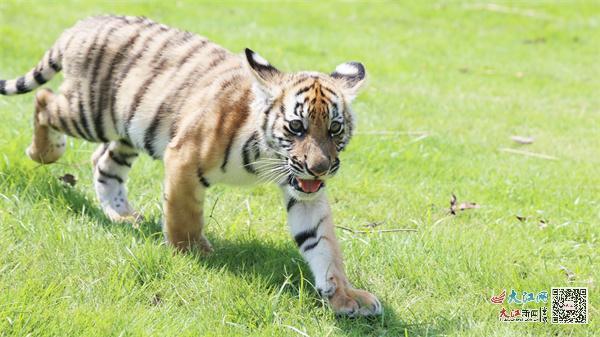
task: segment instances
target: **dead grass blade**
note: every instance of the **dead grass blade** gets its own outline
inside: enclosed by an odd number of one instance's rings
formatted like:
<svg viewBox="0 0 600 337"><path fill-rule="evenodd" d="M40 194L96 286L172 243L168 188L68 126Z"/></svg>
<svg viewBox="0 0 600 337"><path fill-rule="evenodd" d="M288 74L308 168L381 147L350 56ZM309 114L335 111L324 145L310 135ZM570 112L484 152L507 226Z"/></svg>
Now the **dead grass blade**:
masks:
<svg viewBox="0 0 600 337"><path fill-rule="evenodd" d="M564 272L567 277L567 280L570 281L574 281L575 277L576 277L575 273L570 270L567 268L563 266L560 266L560 269Z"/></svg>
<svg viewBox="0 0 600 337"><path fill-rule="evenodd" d="M499 150L503 152L506 152L516 154L543 159L550 160L559 160L559 158L552 156L544 154L527 151L520 150L508 148L500 148Z"/></svg>

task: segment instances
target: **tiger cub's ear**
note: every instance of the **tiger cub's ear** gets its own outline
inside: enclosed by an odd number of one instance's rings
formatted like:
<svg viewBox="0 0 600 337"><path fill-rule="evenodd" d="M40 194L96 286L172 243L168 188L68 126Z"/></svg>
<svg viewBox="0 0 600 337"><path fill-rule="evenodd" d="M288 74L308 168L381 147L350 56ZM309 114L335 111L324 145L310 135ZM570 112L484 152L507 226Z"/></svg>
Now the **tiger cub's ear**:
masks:
<svg viewBox="0 0 600 337"><path fill-rule="evenodd" d="M255 78L257 79L258 83L262 85L264 89L271 91L277 84L278 80L281 76L281 72L273 66L265 59L257 53L246 47L245 52L246 59L250 69Z"/></svg>
<svg viewBox="0 0 600 337"><path fill-rule="evenodd" d="M351 100L355 98L359 90L365 82L366 76L366 72L365 68L362 63L358 62L347 62L337 66L334 72L330 76L335 79L338 84L343 91L346 96Z"/></svg>

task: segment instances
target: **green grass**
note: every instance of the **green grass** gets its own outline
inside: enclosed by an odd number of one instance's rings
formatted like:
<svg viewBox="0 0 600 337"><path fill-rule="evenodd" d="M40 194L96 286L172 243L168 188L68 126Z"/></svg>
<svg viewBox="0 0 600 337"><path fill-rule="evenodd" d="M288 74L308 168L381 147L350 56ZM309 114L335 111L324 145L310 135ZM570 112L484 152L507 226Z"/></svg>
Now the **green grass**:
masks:
<svg viewBox="0 0 600 337"><path fill-rule="evenodd" d="M265 186L246 189L216 186L207 197L207 232L216 249L212 256L178 255L163 244L160 227L162 166L146 157L138 161L130 175L130 198L147 219L139 229L109 222L100 211L93 192L89 160L94 145L70 139L66 156L56 165L38 166L23 155L31 136L32 95L0 98L0 336L184 335L189 336L295 336L300 331L311 336L415 336L419 335L490 336L599 335L600 133L600 65L600 9L596 1L523 1L493 5L466 2L342 3L287 3L199 4L182 1L116 3L44 2L0 1L0 78L12 78L29 70L63 30L87 15L112 12L147 16L170 25L202 34L236 52L250 46L282 69L331 71L337 64L350 60L362 60L370 73L369 86L354 104L359 119L357 134L342 157L342 169L329 188L337 225L359 229L367 223L385 221L381 228L417 228L417 232L360 235L338 230L351 282L376 293L384 302L385 316L374 319L336 318L310 287L310 275L287 232L284 210L277 187ZM587 286L590 290L589 326L498 322L499 306L491 304L488 297L505 289L540 291L559 286ZM481 208L448 216L448 202L453 192L463 201L479 202ZM556 156L560 160L547 160L502 152L498 148L514 148ZM535 143L524 147L512 143L510 135L534 135ZM80 180L74 188L64 186L56 179L69 172ZM426 131L430 136L420 139L402 132ZM561 265L576 274L568 281ZM383 135L367 133L385 130L399 133ZM49 86L56 88L61 81L57 77ZM548 224L540 230L540 218ZM522 223L515 215L528 217Z"/></svg>

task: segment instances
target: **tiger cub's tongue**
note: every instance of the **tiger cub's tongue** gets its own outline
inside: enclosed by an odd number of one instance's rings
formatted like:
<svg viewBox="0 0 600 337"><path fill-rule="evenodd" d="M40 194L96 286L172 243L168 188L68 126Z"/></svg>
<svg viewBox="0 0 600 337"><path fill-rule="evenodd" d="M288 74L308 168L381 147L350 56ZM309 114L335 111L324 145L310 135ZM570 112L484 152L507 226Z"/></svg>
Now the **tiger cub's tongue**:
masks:
<svg viewBox="0 0 600 337"><path fill-rule="evenodd" d="M306 180L297 178L300 187L304 192L309 193L313 193L319 190L320 187L322 182L319 180Z"/></svg>

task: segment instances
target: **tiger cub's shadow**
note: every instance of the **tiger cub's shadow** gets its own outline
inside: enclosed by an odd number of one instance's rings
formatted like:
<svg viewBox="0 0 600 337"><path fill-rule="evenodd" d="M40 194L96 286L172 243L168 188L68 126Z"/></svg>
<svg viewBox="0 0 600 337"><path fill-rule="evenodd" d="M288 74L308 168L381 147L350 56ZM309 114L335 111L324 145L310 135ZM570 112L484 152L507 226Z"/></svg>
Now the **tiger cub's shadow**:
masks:
<svg viewBox="0 0 600 337"><path fill-rule="evenodd" d="M314 305L318 307L322 303L314 290L310 289L310 272L292 241L280 241L266 240L257 236L247 235L230 240L215 236L208 231L207 235L215 250L212 254L204 255L198 252L188 254L199 264L210 269L227 271L243 278L259 278L272 289L281 289L283 284L288 284L282 290L292 297L298 297L301 287L314 301ZM149 217L142 221L135 227L128 223L115 223L106 217L95 199L77 188L66 185L55 178L44 174L35 174L31 175L31 171L5 167L1 171L13 187L23 194L30 194L34 200L43 200L53 204L57 207L66 207L70 213L87 218L100 226L104 230L120 233L125 236L130 235L142 240L151 240L158 246L164 243L160 216ZM377 318L350 318L338 317L337 324L340 329L353 335L358 327L366 335L383 331L392 332L404 332L405 328L422 333L424 326L412 326L398 318L393 309L386 306L384 316ZM434 326L428 325L427 332L436 331ZM37 186L34 193L28 188L33 184ZM5 179L0 178L0 184Z"/></svg>

